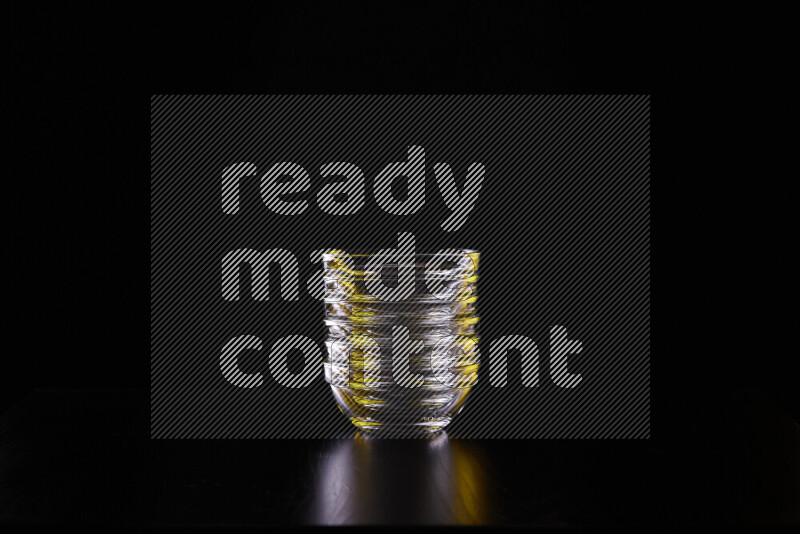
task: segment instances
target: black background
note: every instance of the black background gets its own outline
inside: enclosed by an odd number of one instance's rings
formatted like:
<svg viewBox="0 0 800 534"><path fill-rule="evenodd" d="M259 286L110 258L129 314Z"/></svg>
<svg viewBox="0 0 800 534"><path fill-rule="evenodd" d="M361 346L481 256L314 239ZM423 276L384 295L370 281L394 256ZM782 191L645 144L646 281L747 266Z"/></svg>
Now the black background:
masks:
<svg viewBox="0 0 800 534"><path fill-rule="evenodd" d="M664 81L664 112L656 111L659 171L655 171L656 342L652 357L652 446L687 451L686 477L656 492L667 510L690 510L688 521L728 522L744 497L737 490L712 491L726 486L724 477L709 481L697 467L712 459L719 473L734 473L753 450L778 450L769 432L746 449L733 445L752 394L798 417L792 398L795 388L790 368L796 312L789 295L792 210L787 188L792 170L778 157L791 148L773 134L785 107L779 95L781 62L775 58L778 29L766 38L766 48L755 48L753 29L764 24L732 25L733 12L684 10L670 34L654 33L655 15L645 3L626 6L595 3L506 3L499 5L444 2L436 4L279 5L259 10L226 2L225 10L146 8L124 3L114 6L4 6L11 35L4 78L12 93L5 106L13 139L7 149L8 174L6 266L10 267L3 407L11 406L36 388L132 388L146 397L149 383L148 312L148 102L154 93L652 93L656 70ZM754 495L769 495L769 484L749 490ZM766 24L781 18L780 13L765 13ZM778 470L788 473L797 466L780 464ZM657 36L667 46L656 53ZM147 402L139 407L146 420Z"/></svg>
<svg viewBox="0 0 800 534"><path fill-rule="evenodd" d="M149 184L149 141L138 134L147 127L150 95L194 93L390 93L508 93L651 93L646 7L597 7L586 4L511 4L498 10L478 3L467 8L456 2L444 2L433 8L422 5L380 6L364 3L347 9L328 5L289 8L282 5L256 12L253 7L233 6L225 16L197 9L160 9L151 14L140 8L66 7L8 8L19 33L13 44L10 82L17 98L10 101L16 158L22 178L11 184L15 202L8 202L11 249L9 255L24 274L10 284L16 306L11 331L33 343L20 363L24 372L10 381L13 391L22 392L34 387L149 387L148 266ZM708 223L696 212L698 232Z"/></svg>

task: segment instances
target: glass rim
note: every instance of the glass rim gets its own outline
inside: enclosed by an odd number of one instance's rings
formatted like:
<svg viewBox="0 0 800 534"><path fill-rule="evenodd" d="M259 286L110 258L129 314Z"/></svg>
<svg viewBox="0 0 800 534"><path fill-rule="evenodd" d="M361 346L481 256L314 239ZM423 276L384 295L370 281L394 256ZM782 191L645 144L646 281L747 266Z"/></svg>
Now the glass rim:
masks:
<svg viewBox="0 0 800 534"><path fill-rule="evenodd" d="M372 256L381 251L380 249L372 251L367 251L363 249L357 249L352 252L344 249L329 249L343 252L352 257L365 257ZM435 252L420 252L412 254L414 258L421 257L431 257L440 255L440 251ZM459 253L463 253L469 255L478 254L482 253L478 250L474 249L454 249ZM335 256L336 252L325 252L322 257L331 256Z"/></svg>

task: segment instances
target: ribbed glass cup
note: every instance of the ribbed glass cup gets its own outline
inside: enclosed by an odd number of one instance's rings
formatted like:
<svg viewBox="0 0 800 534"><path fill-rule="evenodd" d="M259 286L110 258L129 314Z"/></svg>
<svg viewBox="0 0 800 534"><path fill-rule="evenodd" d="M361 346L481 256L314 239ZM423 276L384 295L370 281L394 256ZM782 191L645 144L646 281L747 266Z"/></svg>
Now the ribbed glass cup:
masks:
<svg viewBox="0 0 800 534"><path fill-rule="evenodd" d="M479 364L477 328L477 306L478 252L470 250L449 250L444 254L420 254L376 264L369 253L350 254L331 250L323 256L325 291L325 323L327 328L325 374L340 410L356 427L367 432L398 436L436 432L447 426L463 406L469 392L476 381ZM396 288L399 284L407 289L397 298L389 299L375 287ZM413 285L408 281L413 271Z"/></svg>

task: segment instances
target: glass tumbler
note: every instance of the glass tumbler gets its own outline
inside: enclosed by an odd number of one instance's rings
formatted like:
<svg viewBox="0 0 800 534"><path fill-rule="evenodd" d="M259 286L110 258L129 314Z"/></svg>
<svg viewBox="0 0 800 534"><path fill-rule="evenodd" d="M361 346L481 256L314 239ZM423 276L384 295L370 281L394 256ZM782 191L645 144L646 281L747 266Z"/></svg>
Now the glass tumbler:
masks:
<svg viewBox="0 0 800 534"><path fill-rule="evenodd" d="M423 434L440 431L460 412L470 390L476 382L479 363L477 328L478 251L449 249L436 254L416 254L376 263L370 254L353 254L332 250L323 255L324 266L326 343L325 375L341 412L358 428L367 432L395 436Z"/></svg>

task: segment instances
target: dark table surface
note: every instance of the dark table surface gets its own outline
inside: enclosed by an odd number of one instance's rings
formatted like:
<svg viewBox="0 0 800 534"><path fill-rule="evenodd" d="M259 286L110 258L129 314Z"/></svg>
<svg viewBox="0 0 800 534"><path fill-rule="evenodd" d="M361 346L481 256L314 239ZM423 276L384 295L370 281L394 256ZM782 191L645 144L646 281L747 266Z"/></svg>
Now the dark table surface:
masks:
<svg viewBox="0 0 800 534"><path fill-rule="evenodd" d="M376 440L356 433L348 440L179 441L149 439L149 400L147 391L47 391L33 392L0 418L0 520L15 523L92 523L141 526L255 526L290 524L475 524L593 526L597 525L800 524L800 428L770 397L754 392L738 392L703 400L683 398L687 413L684 424L648 441L549 440L453 440L443 434L430 440Z"/></svg>

